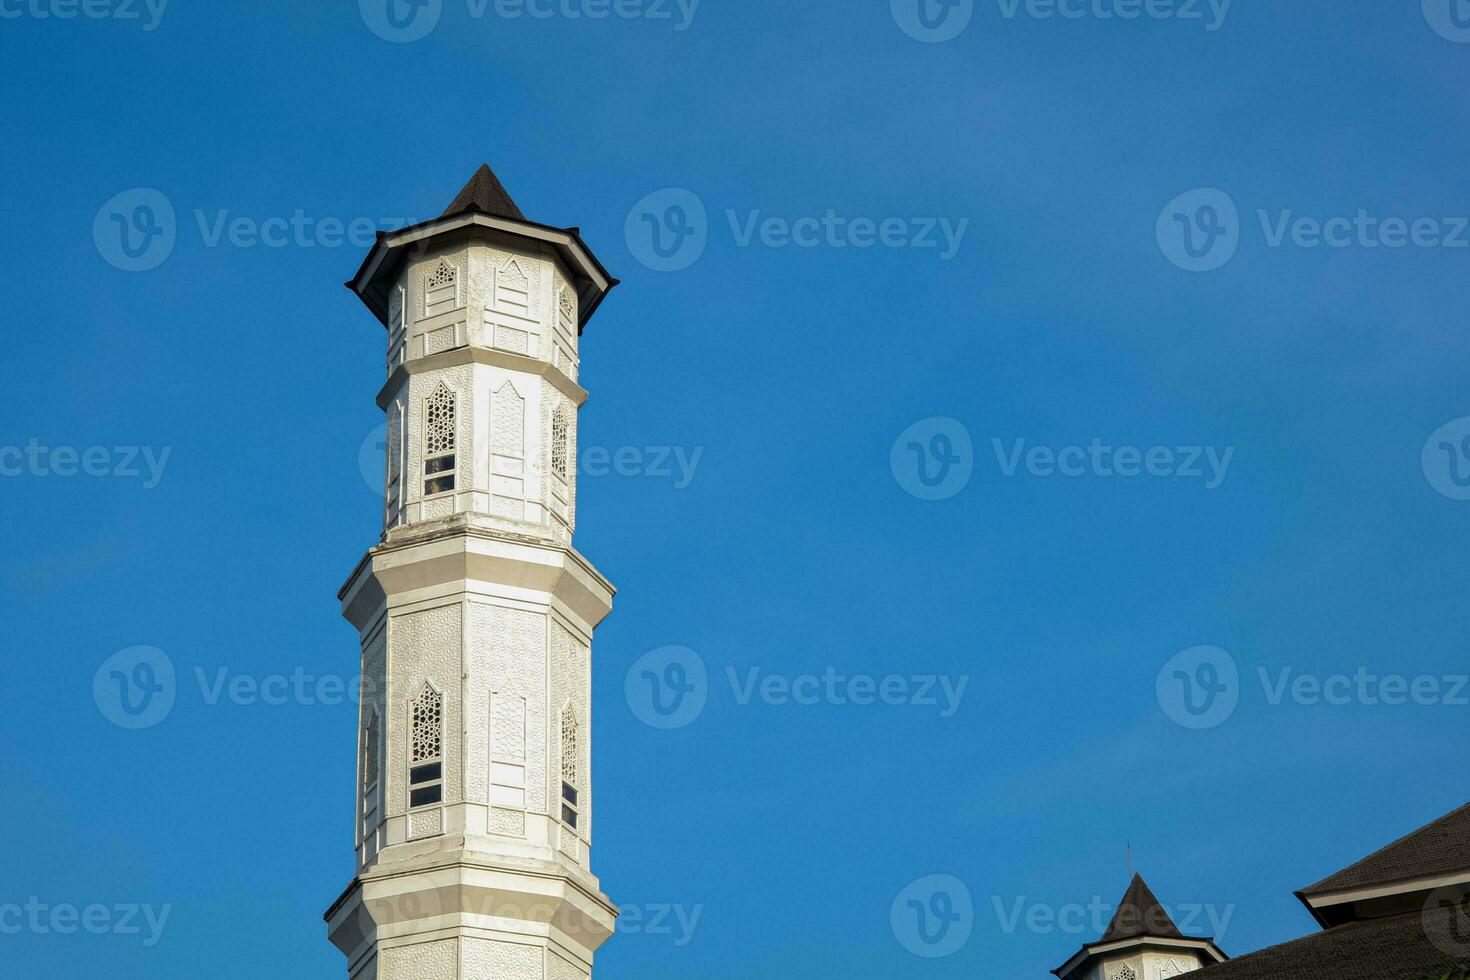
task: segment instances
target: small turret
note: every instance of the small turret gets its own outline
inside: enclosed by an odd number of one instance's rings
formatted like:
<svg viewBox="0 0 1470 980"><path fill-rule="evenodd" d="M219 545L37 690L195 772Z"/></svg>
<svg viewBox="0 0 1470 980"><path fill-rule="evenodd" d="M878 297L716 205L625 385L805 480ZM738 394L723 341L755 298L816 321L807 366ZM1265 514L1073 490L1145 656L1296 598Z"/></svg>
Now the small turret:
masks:
<svg viewBox="0 0 1470 980"><path fill-rule="evenodd" d="M1165 980L1227 959L1211 938L1192 938L1183 934L1140 876L1135 874L1108 927L1098 941L1085 945L1064 964L1051 972L1060 980Z"/></svg>

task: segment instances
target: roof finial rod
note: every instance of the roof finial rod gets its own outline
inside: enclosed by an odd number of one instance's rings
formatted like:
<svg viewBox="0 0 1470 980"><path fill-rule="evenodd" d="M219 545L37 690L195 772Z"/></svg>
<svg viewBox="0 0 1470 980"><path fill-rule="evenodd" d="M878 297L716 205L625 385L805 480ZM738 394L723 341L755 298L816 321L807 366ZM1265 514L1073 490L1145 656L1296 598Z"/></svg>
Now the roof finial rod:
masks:
<svg viewBox="0 0 1470 980"><path fill-rule="evenodd" d="M1133 855L1133 849L1130 841L1125 840L1125 844L1127 852L1128 865L1130 877L1135 874Z"/></svg>

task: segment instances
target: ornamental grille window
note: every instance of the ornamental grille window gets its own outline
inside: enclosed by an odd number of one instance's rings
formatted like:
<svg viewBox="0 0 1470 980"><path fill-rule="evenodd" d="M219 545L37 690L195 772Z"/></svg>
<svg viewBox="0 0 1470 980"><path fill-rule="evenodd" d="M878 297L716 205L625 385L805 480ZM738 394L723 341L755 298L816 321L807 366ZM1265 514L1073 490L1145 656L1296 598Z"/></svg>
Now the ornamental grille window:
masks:
<svg viewBox="0 0 1470 980"><path fill-rule="evenodd" d="M423 280L423 300L425 317L434 316L457 308L459 295L458 290L458 269L442 258L433 271Z"/></svg>
<svg viewBox="0 0 1470 980"><path fill-rule="evenodd" d="M425 409L424 492L426 496L455 490L456 448L455 430L456 402L454 393L442 381L427 401Z"/></svg>
<svg viewBox="0 0 1470 980"><path fill-rule="evenodd" d="M401 511L402 489L402 464L403 450L402 427L403 411L401 405L396 404L390 409L389 420L385 442L387 460L385 525L391 528L398 525Z"/></svg>
<svg viewBox="0 0 1470 980"><path fill-rule="evenodd" d="M443 722L443 696L427 684L410 706L410 806L415 807L436 804L442 801L443 777L442 740Z"/></svg>
<svg viewBox="0 0 1470 980"><path fill-rule="evenodd" d="M554 474L565 481L568 476L568 464L569 422L567 416L561 409L557 409L553 416L552 423L551 458L551 467Z"/></svg>
<svg viewBox="0 0 1470 980"><path fill-rule="evenodd" d="M1137 980L1137 975L1131 966L1125 965L1118 969L1114 975L1114 980Z"/></svg>
<svg viewBox="0 0 1470 980"><path fill-rule="evenodd" d="M427 287L432 289L454 284L456 276L455 270L442 260L427 282Z"/></svg>
<svg viewBox="0 0 1470 980"><path fill-rule="evenodd" d="M378 786L379 782L381 733L379 720L375 714L369 717L364 729L362 751L362 786L361 805L362 833L365 839L378 824Z"/></svg>
<svg viewBox="0 0 1470 980"><path fill-rule="evenodd" d="M572 707L568 706L562 715L561 726L562 821L569 827L575 829L578 824L579 805L578 800L578 723Z"/></svg>
<svg viewBox="0 0 1470 980"><path fill-rule="evenodd" d="M363 761L363 788L365 793L369 792L376 787L378 781L380 742L380 734L377 720L375 716L369 718L364 730Z"/></svg>

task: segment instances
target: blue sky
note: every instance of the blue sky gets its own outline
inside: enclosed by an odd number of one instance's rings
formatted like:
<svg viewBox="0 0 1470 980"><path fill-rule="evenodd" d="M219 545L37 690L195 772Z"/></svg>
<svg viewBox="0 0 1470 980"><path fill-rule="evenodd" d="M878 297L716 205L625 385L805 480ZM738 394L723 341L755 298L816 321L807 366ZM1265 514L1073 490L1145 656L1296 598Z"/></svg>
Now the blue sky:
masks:
<svg viewBox="0 0 1470 980"><path fill-rule="evenodd" d="M335 591L376 535L379 505L358 461L377 424L383 331L341 285L362 259L323 219L388 225L436 214L483 160L532 219L577 226L622 284L591 323L584 342L582 448L638 449L619 473L582 473L578 545L622 590L595 643L597 835L593 864L609 894L644 918L599 953L597 977L1043 977L1094 933L1044 925L1045 915L1121 896L1133 858L1165 905L1214 911L1225 950L1237 955L1313 928L1291 893L1470 798L1465 670L1467 375L1470 47L1447 4L1092 2L1053 8L991 0L925 11L880 1L624 3L625 17L592 18L595 0L522 8L445 0L426 36L406 42L354 3L173 0L161 10L96 0L78 17L64 0L0 0L0 37L11 95L0 115L9 305L0 599L9 650L0 695L0 930L6 905L101 906L94 931L28 927L0 934L2 972L57 977L322 977L343 970L319 917L352 877L354 706L320 703L356 669L356 637L337 615ZM162 651L176 670L175 705L158 725L129 731L100 711L93 680L110 656L141 645ZM654 728L624 682L643 656L670 645L692 650L707 677L704 710L680 728ZM924 945L889 910L935 874L974 909L945 951ZM903 677L904 703L853 704L851 679L809 704L744 692L751 675L771 689L827 674ZM114 214L173 243L140 272L107 236ZM310 677L280 705L212 688ZM1386 705L1385 675L1433 678L1438 693ZM952 713L915 697L927 676L966 684ZM650 228L689 245L659 272ZM677 450L697 463L686 481L654 464Z"/></svg>

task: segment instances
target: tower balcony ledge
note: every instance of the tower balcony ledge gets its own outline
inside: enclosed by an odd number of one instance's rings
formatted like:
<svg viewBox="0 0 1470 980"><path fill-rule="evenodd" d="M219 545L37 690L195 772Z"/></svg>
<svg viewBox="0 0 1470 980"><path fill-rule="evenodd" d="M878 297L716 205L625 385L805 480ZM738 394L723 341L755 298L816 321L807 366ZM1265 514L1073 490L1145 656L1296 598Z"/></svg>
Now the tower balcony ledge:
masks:
<svg viewBox="0 0 1470 980"><path fill-rule="evenodd" d="M391 539L368 551L339 592L344 617L361 631L394 597L463 582L466 591L521 590L560 601L591 630L609 614L616 589L579 551L539 538L510 533L472 514L459 514L445 519L396 530Z"/></svg>

